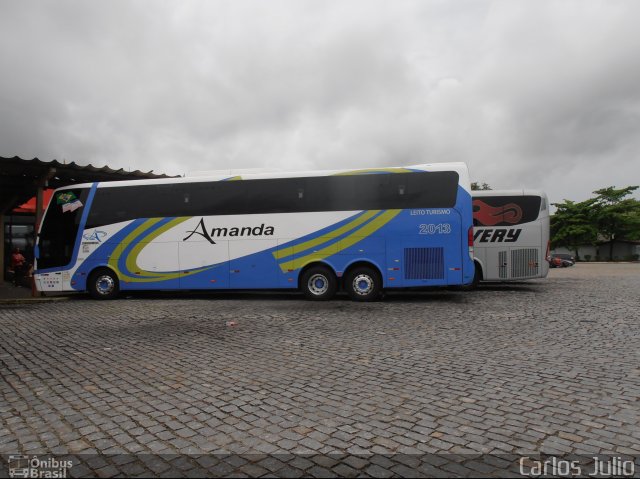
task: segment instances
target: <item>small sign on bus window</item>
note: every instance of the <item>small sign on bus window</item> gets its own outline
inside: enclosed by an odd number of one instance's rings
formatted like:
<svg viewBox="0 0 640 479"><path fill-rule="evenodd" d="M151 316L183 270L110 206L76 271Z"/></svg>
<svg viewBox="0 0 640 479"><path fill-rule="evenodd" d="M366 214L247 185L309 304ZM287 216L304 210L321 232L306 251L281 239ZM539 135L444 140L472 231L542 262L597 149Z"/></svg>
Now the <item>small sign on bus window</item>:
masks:
<svg viewBox="0 0 640 479"><path fill-rule="evenodd" d="M68 192L64 193L58 193L56 197L56 201L58 205L61 205L63 213L68 212L72 212L78 209L83 206L82 202L79 200L73 192Z"/></svg>

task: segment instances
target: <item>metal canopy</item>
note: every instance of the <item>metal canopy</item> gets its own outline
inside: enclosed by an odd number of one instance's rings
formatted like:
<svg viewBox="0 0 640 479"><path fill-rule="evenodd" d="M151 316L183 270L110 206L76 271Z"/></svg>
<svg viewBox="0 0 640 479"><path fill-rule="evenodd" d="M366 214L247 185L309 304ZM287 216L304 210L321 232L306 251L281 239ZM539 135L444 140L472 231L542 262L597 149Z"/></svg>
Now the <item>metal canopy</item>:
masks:
<svg viewBox="0 0 640 479"><path fill-rule="evenodd" d="M6 213L35 196L41 187L57 188L72 184L101 181L170 178L170 176L162 174L156 174L152 171L144 172L137 170L130 172L123 169L114 170L107 166L98 168L91 165L83 166L74 163L61 163L56 160L46 162L35 158L31 160L26 160L16 157L10 158L0 157L0 215Z"/></svg>

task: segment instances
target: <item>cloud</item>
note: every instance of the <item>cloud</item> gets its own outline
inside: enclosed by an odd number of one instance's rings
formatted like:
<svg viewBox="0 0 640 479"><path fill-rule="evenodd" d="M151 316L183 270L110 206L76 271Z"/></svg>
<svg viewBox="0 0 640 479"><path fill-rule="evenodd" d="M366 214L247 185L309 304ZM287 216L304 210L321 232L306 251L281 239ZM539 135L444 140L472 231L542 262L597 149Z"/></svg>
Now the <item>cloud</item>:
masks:
<svg viewBox="0 0 640 479"><path fill-rule="evenodd" d="M619 2L368 2L110 2L106 4L75 1L48 3L25 1L0 5L0 67L5 73L0 79L0 155L71 161L179 174L195 170L256 167L299 169L375 166L441 161L466 161L474 178L500 188L529 187L547 189L552 201L587 198L594 189L611 184L625 185L640 177L638 124L640 117L640 81L639 36L635 33L640 4Z"/></svg>

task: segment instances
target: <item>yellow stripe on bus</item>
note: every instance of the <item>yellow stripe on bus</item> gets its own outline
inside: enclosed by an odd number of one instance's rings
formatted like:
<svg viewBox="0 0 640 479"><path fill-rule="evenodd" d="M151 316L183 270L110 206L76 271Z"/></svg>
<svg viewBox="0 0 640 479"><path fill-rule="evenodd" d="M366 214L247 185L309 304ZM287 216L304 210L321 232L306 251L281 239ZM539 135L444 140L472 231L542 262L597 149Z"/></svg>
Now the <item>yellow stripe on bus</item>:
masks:
<svg viewBox="0 0 640 479"><path fill-rule="evenodd" d="M399 208L394 210L388 210L351 234L339 242L339 247L335 248L331 245L311 254L289 261L279 264L283 273L289 270L295 270L301 268L310 262L323 259L339 252L351 246L372 234L391 220L401 212Z"/></svg>
<svg viewBox="0 0 640 479"><path fill-rule="evenodd" d="M272 254L277 260L292 255L295 248L295 252L301 252L323 243L330 241L355 228L368 220L380 212L382 210L370 210L343 226L329 233L331 237L324 235L297 245L293 245L274 252Z"/></svg>

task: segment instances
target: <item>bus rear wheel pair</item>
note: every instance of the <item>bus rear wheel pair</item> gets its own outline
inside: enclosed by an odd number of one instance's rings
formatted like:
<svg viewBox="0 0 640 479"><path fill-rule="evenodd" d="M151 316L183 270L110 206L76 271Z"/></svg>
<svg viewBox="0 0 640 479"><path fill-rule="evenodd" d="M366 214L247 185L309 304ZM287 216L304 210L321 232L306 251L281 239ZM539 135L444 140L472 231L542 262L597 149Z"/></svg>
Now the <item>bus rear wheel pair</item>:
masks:
<svg viewBox="0 0 640 479"><path fill-rule="evenodd" d="M344 277L344 288L352 300L357 301L373 301L379 298L382 290L382 280L379 273L373 267L363 266L352 268ZM300 281L300 288L307 298L313 300L327 300L332 298L338 290L338 281L335 275L331 269L325 266L313 266L305 271L302 275Z"/></svg>
<svg viewBox="0 0 640 479"><path fill-rule="evenodd" d="M356 301L373 301L379 298L382 288L382 281L379 273L373 268L361 265L350 270L344 277L344 288L351 298ZM301 277L300 286L306 297L312 300L328 300L334 296L338 288L338 280L330 268L323 266L315 266L306 270ZM87 283L87 288L93 299L114 299L119 293L119 281L117 275L109 269L101 268L91 273Z"/></svg>

